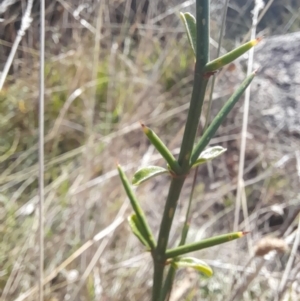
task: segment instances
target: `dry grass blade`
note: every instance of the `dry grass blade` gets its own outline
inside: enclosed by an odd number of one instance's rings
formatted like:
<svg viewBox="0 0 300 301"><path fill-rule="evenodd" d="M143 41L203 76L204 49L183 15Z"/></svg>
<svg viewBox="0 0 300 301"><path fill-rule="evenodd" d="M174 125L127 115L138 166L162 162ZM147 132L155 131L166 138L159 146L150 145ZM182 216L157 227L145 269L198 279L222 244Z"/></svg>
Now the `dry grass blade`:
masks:
<svg viewBox="0 0 300 301"><path fill-rule="evenodd" d="M238 231L239 219L239 215L240 211L241 203L243 203L243 208L244 218L248 221L248 215L246 199L244 190L243 177L245 160L246 146L246 142L248 122L249 111L250 95L250 88L249 86L245 93L244 109L243 116L243 123L241 135L241 139L240 156L238 174L238 184L237 190L235 214L234 223L234 231ZM251 39L254 39L256 35L256 27L258 23L258 17L259 11L263 8L264 4L262 0L255 0L255 7L253 13L253 19L251 35ZM247 75L251 74L253 67L254 47L249 52L248 64L247 69ZM247 236L248 242L249 252L251 252L251 235ZM249 226L249 224L245 226Z"/></svg>
<svg viewBox="0 0 300 301"><path fill-rule="evenodd" d="M282 239L275 238L269 237L265 237L260 240L256 245L254 249L254 256L252 256L244 267L242 273L236 277L236 280L239 279L239 283L236 285L237 287L230 298L228 298L228 301L233 301L239 299L243 293L247 290L252 282L258 277L261 272L267 261L271 261L274 260L276 254L284 253L288 251L288 247L286 242ZM245 272L252 266L250 273ZM265 257L267 254L269 257ZM234 281L234 285L236 284Z"/></svg>
<svg viewBox="0 0 300 301"><path fill-rule="evenodd" d="M7 8L19 0L3 0L1 4L0 2L0 14L3 14L7 9Z"/></svg>
<svg viewBox="0 0 300 301"><path fill-rule="evenodd" d="M77 286L70 298L70 301L74 301L78 296L79 293L81 289L85 283L88 277L94 268L101 255L105 249L110 239L114 232L115 229L108 234L107 233L106 239L102 241L102 242L97 249L94 255L83 274L78 285ZM115 222L119 220L120 220L120 224L124 219L124 214L127 208L128 208L128 204L123 204L116 218ZM96 238L99 239L99 235L97 235Z"/></svg>
<svg viewBox="0 0 300 301"><path fill-rule="evenodd" d="M278 252L279 253L284 253L288 250L288 246L287 245L283 239L274 238L270 237L267 237L262 239L256 244L255 249L255 256L260 257L267 255L269 252L274 251Z"/></svg>
<svg viewBox="0 0 300 301"><path fill-rule="evenodd" d="M54 278L58 275L58 273L64 269L77 258L80 256L89 248L96 242L100 241L101 240L111 233L118 227L119 227L124 220L123 216L119 216L107 227L97 234L95 235L93 239L88 241L84 244L57 267L47 276L45 277L43 281L43 285L47 284L48 283ZM25 300L30 297L33 298L33 296L38 290L38 286L35 286L30 289L22 294L17 298L16 297L15 301L21 301Z"/></svg>
<svg viewBox="0 0 300 301"><path fill-rule="evenodd" d="M44 154L44 125L45 121L44 114L45 99L44 101L45 87L45 0L40 0L40 58L39 81L39 144L39 171L38 175L39 187L39 246L39 277L38 281L39 291L39 301L43 301L44 299L43 281L44 277L44 213L45 215L44 208L44 167L45 163Z"/></svg>
<svg viewBox="0 0 300 301"><path fill-rule="evenodd" d="M25 33L25 32L29 27L32 21L31 14L31 12L33 4L33 0L28 0L25 12L23 16L21 21L21 25L13 44L11 51L7 60L5 64L4 69L2 73L0 73L0 91L2 90L3 86L12 63L19 45ZM12 3L8 1L4 1L1 5L5 8L5 3L9 2L10 4L9 5L13 4Z"/></svg>
<svg viewBox="0 0 300 301"><path fill-rule="evenodd" d="M287 281L290 274L293 268L293 266L295 259L297 255L297 251L300 243L300 217L298 217L298 224L297 229L295 235L294 243L287 263L279 285L278 291L274 298L275 301L278 301L282 299L284 293L287 289Z"/></svg>

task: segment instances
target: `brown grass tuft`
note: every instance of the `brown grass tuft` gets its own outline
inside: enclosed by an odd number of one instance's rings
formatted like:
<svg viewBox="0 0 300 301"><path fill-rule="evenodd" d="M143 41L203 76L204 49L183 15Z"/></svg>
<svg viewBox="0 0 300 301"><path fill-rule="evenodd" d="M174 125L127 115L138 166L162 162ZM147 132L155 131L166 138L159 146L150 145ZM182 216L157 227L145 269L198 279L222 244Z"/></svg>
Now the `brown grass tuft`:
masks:
<svg viewBox="0 0 300 301"><path fill-rule="evenodd" d="M258 242L255 248L255 256L261 257L266 255L270 252L272 251L276 251L278 253L284 253L288 251L288 247L284 240L282 239L275 238L269 237L264 237Z"/></svg>

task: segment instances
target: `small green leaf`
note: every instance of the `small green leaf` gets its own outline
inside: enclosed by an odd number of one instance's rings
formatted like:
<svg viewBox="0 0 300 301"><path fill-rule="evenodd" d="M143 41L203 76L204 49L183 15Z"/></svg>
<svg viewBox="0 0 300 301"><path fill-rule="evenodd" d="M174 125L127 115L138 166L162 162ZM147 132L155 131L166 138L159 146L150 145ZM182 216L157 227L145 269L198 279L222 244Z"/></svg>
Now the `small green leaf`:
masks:
<svg viewBox="0 0 300 301"><path fill-rule="evenodd" d="M203 261L199 259L192 257L182 257L184 258L180 258L177 262L177 260L171 263L176 268L182 268L180 267L187 268L193 268L200 272L201 272L207 276L207 277L211 277L213 275L213 271L209 265L208 265Z"/></svg>
<svg viewBox="0 0 300 301"><path fill-rule="evenodd" d="M261 41L261 38L256 38L242 45L222 56L208 63L207 64L204 69L205 72L213 72L219 69L232 62L236 59L241 56Z"/></svg>
<svg viewBox="0 0 300 301"><path fill-rule="evenodd" d="M168 173L170 172L166 169L158 166L148 166L140 169L135 173L132 180L132 184L135 185L139 185L149 179L162 174Z"/></svg>
<svg viewBox="0 0 300 301"><path fill-rule="evenodd" d="M180 15L181 19L184 24L188 38L188 39L193 50L195 57L196 55L197 35L196 23L196 19L195 18L192 14L188 13L180 13Z"/></svg>
<svg viewBox="0 0 300 301"><path fill-rule="evenodd" d="M213 146L215 147L211 147L203 151L200 155L200 156L193 165L192 167L195 167L202 164L207 162L219 156L224 153L227 149L222 147L223 146Z"/></svg>
<svg viewBox="0 0 300 301"><path fill-rule="evenodd" d="M146 234L144 233L143 228L139 222L137 217L136 214L133 213L132 215L128 217L128 222L132 231L136 237L140 240L141 243L149 249L150 249L150 247L145 237Z"/></svg>
<svg viewBox="0 0 300 301"><path fill-rule="evenodd" d="M246 235L248 232L242 232L238 232L228 233L223 235L212 237L193 243L180 246L172 249L168 249L165 254L166 259L167 258L174 258L185 254L203 249L208 248L234 240L242 237Z"/></svg>
<svg viewBox="0 0 300 301"><path fill-rule="evenodd" d="M143 132L144 132L147 137L156 149L162 156L166 161L170 167L172 171L176 174L180 174L181 172L181 168L178 163L174 156L173 156L171 152L158 136L155 133L155 132L143 124L141 124Z"/></svg>
<svg viewBox="0 0 300 301"><path fill-rule="evenodd" d="M118 166L118 170L121 181L134 211L136 216L134 219L138 220L138 226L140 226L136 229L142 229L141 233L144 234L143 237L147 241L147 245L149 245L153 251L154 248L155 250L156 244L152 232L149 226L144 213L131 187L127 177L126 176L126 175L119 164Z"/></svg>
<svg viewBox="0 0 300 301"><path fill-rule="evenodd" d="M254 77L256 72L251 73L242 83L239 87L228 100L219 112L215 117L209 127L206 129L201 138L194 148L190 160L192 166L196 161L205 148L209 143L212 138L213 137L223 121L232 109L239 99L244 92L250 84Z"/></svg>

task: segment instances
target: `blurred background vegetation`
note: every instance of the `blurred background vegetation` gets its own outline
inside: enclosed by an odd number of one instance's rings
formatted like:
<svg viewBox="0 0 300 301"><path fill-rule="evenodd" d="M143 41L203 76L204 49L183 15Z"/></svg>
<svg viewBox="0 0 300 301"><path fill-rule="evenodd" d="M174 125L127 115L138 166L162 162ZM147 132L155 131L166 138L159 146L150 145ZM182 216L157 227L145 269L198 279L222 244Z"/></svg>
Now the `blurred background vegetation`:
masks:
<svg viewBox="0 0 300 301"><path fill-rule="evenodd" d="M115 0L111 1L49 0L46 4L46 58L45 141L46 170L45 263L46 275L53 273L45 287L48 300L148 300L151 261L149 254L145 254L123 220L130 211L117 175L115 165L116 159L125 167L129 175L141 165L158 162L159 158L140 131L139 124L141 120L154 129L176 153L180 144L192 85L194 63L192 54L178 16L179 11L194 11L194 1L163 0L159 1ZM35 286L37 269L37 168L38 110L39 2L34 0L31 16L33 20L21 41L0 95L0 294L3 300L14 300ZM232 229L238 161L240 124L234 122L235 110L213 142L228 147L228 152L219 162L201 169L199 173L190 241L228 229ZM250 213L259 209L266 210L257 223L254 241L269 232L274 218L274 225L283 224L285 211L275 205L295 198L298 187L286 188L289 183L288 171L269 169L284 153L276 154L276 144L270 149L263 149L266 133L254 126L255 134L261 137L261 141L250 140L246 156L247 169L246 180L257 179L245 189ZM228 295L238 267L244 266L249 255L245 242L240 242L237 257L235 244L208 254L201 252L200 256L212 261L216 276L211 280L201 279L183 271L178 274L179 287L187 287L187 295L177 300L223 300ZM258 31L266 37L300 31L300 13L298 0L274 0L259 24ZM4 68L16 37L28 2L24 0L5 1L0 2L0 71ZM228 51L241 42L251 27L251 11L254 5L254 0L236 0L229 3L223 47L223 51ZM137 189L153 229L157 227L167 188L165 179L161 178ZM272 300L272 287L264 275L258 275L244 299L249 300ZM211 0L211 35L212 39L211 56L215 56L224 0ZM225 73L216 100L226 98L231 87L230 73ZM274 280L283 269L284 255L271 268ZM184 208L193 179L189 179L179 205ZM90 245L77 257L75 252L89 241ZM90 242L98 232L103 234L102 240ZM54 270L66 259L70 259L70 263L58 270ZM93 258L92 271L84 273ZM178 238L175 226L173 233L173 243ZM26 300L35 300L33 290ZM102 232L115 221L116 227ZM176 221L182 223L181 210ZM292 168L291 176L297 172Z"/></svg>

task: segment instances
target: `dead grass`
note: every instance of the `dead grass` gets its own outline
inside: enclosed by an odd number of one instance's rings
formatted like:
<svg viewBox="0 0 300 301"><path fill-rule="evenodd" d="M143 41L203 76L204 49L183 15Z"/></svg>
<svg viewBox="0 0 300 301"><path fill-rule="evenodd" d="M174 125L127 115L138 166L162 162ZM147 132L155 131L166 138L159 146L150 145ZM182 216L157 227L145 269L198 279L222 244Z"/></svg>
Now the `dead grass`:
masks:
<svg viewBox="0 0 300 301"><path fill-rule="evenodd" d="M99 62L95 68L94 59L95 26L97 15L86 9L77 16L74 6L60 0L52 10L63 8L58 23L68 16L68 26L61 32L49 20L48 29L46 72L45 153L46 157L45 218L45 294L48 300L147 300L151 285L151 259L128 229L126 219L130 209L117 176L115 161L120 161L130 176L140 165L160 164L159 157L140 131L138 120L142 121L156 130L177 154L181 139L181 134L190 93L193 60L178 20L169 17L161 19L159 27L150 21L157 12L152 11L146 23L115 23L117 16L112 14L115 3L103 6L104 17L101 27ZM31 30L23 41L14 63L14 67L0 95L0 171L0 292L2 300L34 300L36 292L37 262L37 97L38 70L35 39L35 21ZM296 233L294 221L273 226L270 221L274 216L288 221L290 209L299 210L298 175L300 170L295 163L294 149L284 152L275 138L266 142L267 134L262 124L250 125L250 138L246 155L245 185L249 208L249 220L254 243L266 234L278 234L290 246ZM242 242L198 254L214 267L215 277L210 280L201 278L193 272L180 271L173 300L223 300L245 283L234 280L241 275L255 275L254 279L246 285L247 289L238 300L273 300L289 255L267 259L247 267L252 254ZM228 153L213 164L209 177L205 166L199 173L199 183L196 189L190 241L232 229L238 158L240 122L231 117L213 141L229 148ZM137 191L153 229L157 229L167 188L165 178L160 178L140 187ZM296 278L299 272L298 256L287 280L288 295L297 296ZM191 187L192 176L186 183L179 205L183 209ZM171 238L174 243L177 239L177 228L182 222L183 210L179 210ZM227 86L218 90L217 98L220 103L229 94ZM240 223L241 230L245 229L241 216ZM92 148L86 147L92 137ZM281 225L287 226L283 233ZM55 44L55 38L59 38L59 43Z"/></svg>

